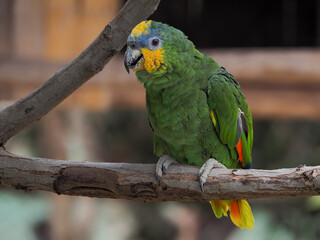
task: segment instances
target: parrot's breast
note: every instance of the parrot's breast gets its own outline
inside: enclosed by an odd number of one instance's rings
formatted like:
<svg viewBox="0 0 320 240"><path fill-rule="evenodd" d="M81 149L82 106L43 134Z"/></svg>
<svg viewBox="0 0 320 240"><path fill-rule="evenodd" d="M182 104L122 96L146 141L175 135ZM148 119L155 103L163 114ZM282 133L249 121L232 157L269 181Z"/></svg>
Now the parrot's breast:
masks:
<svg viewBox="0 0 320 240"><path fill-rule="evenodd" d="M210 121L210 112L207 103L207 98L205 92L195 86L194 86L187 90L178 85L158 92L152 92L152 89L147 89L147 115L151 126L155 134L165 142L166 146L166 153L183 163L192 162L196 165L204 160L207 156L202 156L204 151L205 151L203 142L204 132L214 132L213 125Z"/></svg>

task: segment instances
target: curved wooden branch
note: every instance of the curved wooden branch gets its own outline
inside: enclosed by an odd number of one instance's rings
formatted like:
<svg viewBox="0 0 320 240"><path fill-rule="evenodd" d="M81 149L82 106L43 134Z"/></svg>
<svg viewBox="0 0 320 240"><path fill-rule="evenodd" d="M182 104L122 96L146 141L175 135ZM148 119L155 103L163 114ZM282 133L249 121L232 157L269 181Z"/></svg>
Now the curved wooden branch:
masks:
<svg viewBox="0 0 320 240"><path fill-rule="evenodd" d="M273 170L258 170L254 169L248 170L214 169L205 185L205 194L201 192L197 178L198 167L175 165L170 166L167 174L163 176L161 187L155 177L155 164L103 163L81 162L22 157L0 150L0 185L6 186L27 191L36 190L44 190L60 194L92 197L125 199L139 201L205 201L219 199L287 198L316 195L320 194L320 166L312 167L304 167Z"/></svg>
<svg viewBox="0 0 320 240"><path fill-rule="evenodd" d="M33 122L37 121L61 102L84 83L97 73L101 71L108 62L125 44L128 35L135 25L149 16L156 10L160 0L129 0L119 13L105 28L87 49L83 51L80 55L69 64L57 72L46 82L39 88L24 98L0 112L0 146L4 145L8 139L16 134Z"/></svg>

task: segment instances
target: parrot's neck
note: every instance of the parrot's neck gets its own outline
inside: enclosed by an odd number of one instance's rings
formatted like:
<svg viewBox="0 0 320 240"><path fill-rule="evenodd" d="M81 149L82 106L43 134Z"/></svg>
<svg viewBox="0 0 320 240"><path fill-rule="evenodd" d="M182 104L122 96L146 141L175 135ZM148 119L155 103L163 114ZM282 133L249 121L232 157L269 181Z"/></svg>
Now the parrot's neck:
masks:
<svg viewBox="0 0 320 240"><path fill-rule="evenodd" d="M208 78L217 71L219 65L215 62L211 60L207 61L203 59L196 59L193 64L185 67L181 67L179 71L173 71L160 77L150 79L151 84L145 84L146 92L146 99L147 115L151 126L157 138L165 144L167 150L161 153L169 154L182 163L186 158L190 162L195 162L198 158L194 156L200 156L203 149L191 147L192 146L201 146L201 142L203 137L203 132L210 132L214 129L207 129L202 126L212 127L209 110L207 106L207 96ZM191 152L180 150L187 146L193 149ZM201 105L201 108L196 107Z"/></svg>

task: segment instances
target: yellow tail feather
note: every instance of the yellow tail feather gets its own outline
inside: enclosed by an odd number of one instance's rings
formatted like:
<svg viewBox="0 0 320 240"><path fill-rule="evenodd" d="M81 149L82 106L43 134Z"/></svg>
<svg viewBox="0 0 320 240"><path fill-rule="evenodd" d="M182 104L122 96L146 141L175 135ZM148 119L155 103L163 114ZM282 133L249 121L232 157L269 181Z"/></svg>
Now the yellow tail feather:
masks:
<svg viewBox="0 0 320 240"><path fill-rule="evenodd" d="M215 215L217 218L221 218L223 214L223 216L228 216L227 213L228 208L226 204L226 201L220 200L213 200L215 201L210 201L211 206Z"/></svg>
<svg viewBox="0 0 320 240"><path fill-rule="evenodd" d="M252 229L254 226L254 218L252 214L251 209L248 203L245 199L241 199L243 200L218 200L210 201L211 206L216 217L221 218L223 214L224 216L228 216L227 212L229 209L230 215L230 217L233 223L237 226L242 229L243 228Z"/></svg>

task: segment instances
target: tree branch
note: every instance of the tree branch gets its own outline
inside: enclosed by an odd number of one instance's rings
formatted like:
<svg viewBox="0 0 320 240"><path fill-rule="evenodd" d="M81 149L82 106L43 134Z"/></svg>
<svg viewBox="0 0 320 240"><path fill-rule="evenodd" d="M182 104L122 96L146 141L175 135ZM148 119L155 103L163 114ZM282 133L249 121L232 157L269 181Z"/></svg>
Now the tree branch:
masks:
<svg viewBox="0 0 320 240"><path fill-rule="evenodd" d="M246 170L216 169L211 173L205 186L205 194L201 192L197 178L198 167L175 165L170 166L167 174L163 176L161 187L155 177L155 164L103 163L81 162L22 157L0 150L0 185L6 186L27 191L36 190L44 190L60 194L93 197L124 199L139 201L205 201L217 199L231 199L278 198L287 198L316 195L320 194L320 166L312 167L303 167L273 170Z"/></svg>
<svg viewBox="0 0 320 240"><path fill-rule="evenodd" d="M129 0L119 13L105 28L86 50L85 50L75 59L69 64L57 72L46 82L39 88L24 98L0 112L0 146L5 144L8 139L16 134L33 122L37 121L61 102L84 83L97 73L101 71L108 62L125 44L128 35L134 26L141 21L144 20L154 12L159 4L160 0Z"/></svg>

